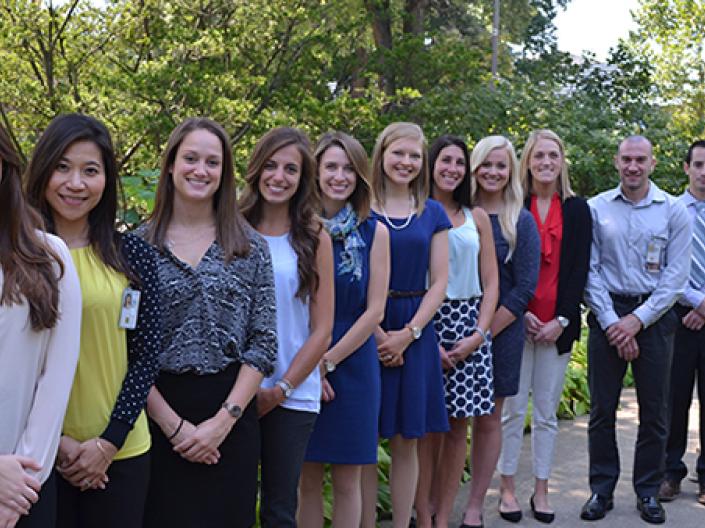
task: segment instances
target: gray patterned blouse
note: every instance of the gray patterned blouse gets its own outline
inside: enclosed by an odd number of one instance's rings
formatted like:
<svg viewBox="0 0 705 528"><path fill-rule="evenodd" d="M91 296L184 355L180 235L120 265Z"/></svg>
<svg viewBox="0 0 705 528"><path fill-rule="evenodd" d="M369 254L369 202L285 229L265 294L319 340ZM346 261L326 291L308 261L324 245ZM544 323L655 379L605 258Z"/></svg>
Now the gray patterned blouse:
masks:
<svg viewBox="0 0 705 528"><path fill-rule="evenodd" d="M160 357L161 371L177 374L190 372L201 375L220 372L234 362L240 362L251 366L267 376L272 373L277 351L275 298L271 259L266 241L249 228L250 251L247 256L233 259L228 265L224 261L222 249L216 241L212 244L196 268L182 261L169 251L158 252L158 270L160 279L164 345ZM143 226L135 232L144 237Z"/></svg>

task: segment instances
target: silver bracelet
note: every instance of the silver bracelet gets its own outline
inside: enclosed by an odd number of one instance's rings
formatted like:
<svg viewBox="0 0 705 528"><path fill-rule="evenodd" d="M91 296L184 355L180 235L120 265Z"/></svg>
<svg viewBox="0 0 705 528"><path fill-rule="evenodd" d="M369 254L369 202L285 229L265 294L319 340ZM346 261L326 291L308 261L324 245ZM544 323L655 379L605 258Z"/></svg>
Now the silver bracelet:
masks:
<svg viewBox="0 0 705 528"><path fill-rule="evenodd" d="M483 340L482 344L486 344L488 341L487 331L486 333L481 327L477 326L474 330L474 332L476 332L481 336Z"/></svg>

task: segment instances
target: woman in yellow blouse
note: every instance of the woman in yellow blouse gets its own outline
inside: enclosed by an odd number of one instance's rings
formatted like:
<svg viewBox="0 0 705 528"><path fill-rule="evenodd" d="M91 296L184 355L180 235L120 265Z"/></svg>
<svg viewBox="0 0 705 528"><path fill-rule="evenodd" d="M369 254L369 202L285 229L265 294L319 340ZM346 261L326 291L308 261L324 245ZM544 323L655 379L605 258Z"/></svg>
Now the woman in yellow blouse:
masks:
<svg viewBox="0 0 705 528"><path fill-rule="evenodd" d="M103 124L86 115L70 114L55 118L38 141L27 171L27 193L30 200L42 213L49 229L59 235L68 245L81 283L83 307L79 361L60 440L58 463L58 527L141 527L149 474L150 438L144 408L147 395L156 375L160 328L156 266L151 247L134 235L122 235L115 230L118 178L111 137ZM135 319L125 324L124 298L140 298Z"/></svg>

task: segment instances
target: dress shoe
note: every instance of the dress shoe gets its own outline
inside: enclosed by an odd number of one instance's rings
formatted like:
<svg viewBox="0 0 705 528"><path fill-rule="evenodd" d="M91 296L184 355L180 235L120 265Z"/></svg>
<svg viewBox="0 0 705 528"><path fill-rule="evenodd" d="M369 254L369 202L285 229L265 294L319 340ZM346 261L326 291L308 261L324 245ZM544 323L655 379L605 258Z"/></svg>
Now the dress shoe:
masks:
<svg viewBox="0 0 705 528"><path fill-rule="evenodd" d="M532 495L530 499L530 504L531 510L535 519L540 522L548 524L552 523L555 517L555 512L545 512L537 511L535 507L534 500L534 495Z"/></svg>
<svg viewBox="0 0 705 528"><path fill-rule="evenodd" d="M596 493L593 493L586 503L583 505L580 516L582 520L592 521L601 519L605 517L607 511L612 510L614 506L612 497L604 497Z"/></svg>
<svg viewBox="0 0 705 528"><path fill-rule="evenodd" d="M522 512L523 511L519 510L504 512L500 510L502 502L500 497L499 501L498 510L500 517L506 521L514 523L518 523L522 518Z"/></svg>
<svg viewBox="0 0 705 528"><path fill-rule="evenodd" d="M641 518L645 521L652 524L661 524L665 522L666 516L665 511L657 498L653 496L646 496L637 498L637 508L641 514Z"/></svg>
<svg viewBox="0 0 705 528"><path fill-rule="evenodd" d="M681 488L680 483L676 481L668 479L664 479L661 484L659 489L658 496L659 501L664 502L668 502L674 500L679 493L680 495Z"/></svg>
<svg viewBox="0 0 705 528"><path fill-rule="evenodd" d="M697 502L703 505L705 505L705 484L700 484L699 488L699 492L697 496Z"/></svg>

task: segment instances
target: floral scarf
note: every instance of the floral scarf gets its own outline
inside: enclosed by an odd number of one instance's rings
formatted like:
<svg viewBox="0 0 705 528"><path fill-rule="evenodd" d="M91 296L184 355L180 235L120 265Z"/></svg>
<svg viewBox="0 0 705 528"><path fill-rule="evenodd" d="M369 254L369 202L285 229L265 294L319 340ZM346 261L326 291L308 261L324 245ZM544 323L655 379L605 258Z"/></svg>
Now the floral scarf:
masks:
<svg viewBox="0 0 705 528"><path fill-rule="evenodd" d="M356 280L360 280L362 276L362 255L361 248L364 248L366 245L358 230L359 218L349 201L339 212L330 219L323 219L324 226L333 240L343 241L344 248L340 255L341 259L337 270L341 274L352 273L350 281Z"/></svg>

